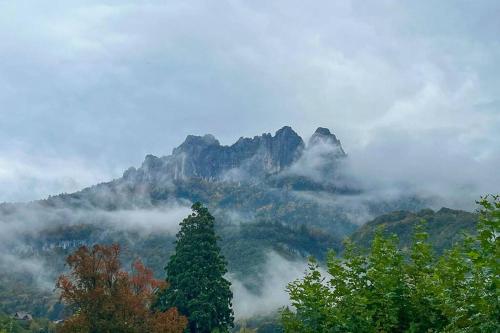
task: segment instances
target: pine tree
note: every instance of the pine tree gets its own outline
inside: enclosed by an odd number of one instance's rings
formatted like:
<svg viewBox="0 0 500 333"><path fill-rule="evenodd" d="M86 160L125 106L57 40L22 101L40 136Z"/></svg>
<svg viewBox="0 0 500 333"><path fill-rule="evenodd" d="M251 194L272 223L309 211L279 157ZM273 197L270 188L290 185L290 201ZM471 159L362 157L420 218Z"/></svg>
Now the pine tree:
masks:
<svg viewBox="0 0 500 333"><path fill-rule="evenodd" d="M224 278L226 271L226 263L217 244L217 237L214 230L214 218L207 209L199 203L195 203L192 207L193 212L180 223L181 228L177 236L175 254L171 256L166 268L167 277L170 287L164 291L159 300L159 307L164 310L173 306L177 307L180 313L188 317L190 333L227 332L233 326L232 293L230 289L230 282Z"/></svg>

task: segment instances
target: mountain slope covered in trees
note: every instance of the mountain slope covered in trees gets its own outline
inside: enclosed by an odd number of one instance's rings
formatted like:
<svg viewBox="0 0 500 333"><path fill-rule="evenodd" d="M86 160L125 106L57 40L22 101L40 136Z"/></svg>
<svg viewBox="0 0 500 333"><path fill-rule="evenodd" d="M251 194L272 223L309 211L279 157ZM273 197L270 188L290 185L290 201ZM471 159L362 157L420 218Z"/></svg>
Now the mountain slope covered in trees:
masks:
<svg viewBox="0 0 500 333"><path fill-rule="evenodd" d="M397 211L379 216L373 220L368 222L355 231L350 237L352 241L361 246L367 248L370 246L378 229L381 229L385 235L389 235L393 234L397 235L402 248L408 248L412 242L413 228L424 221L425 228L429 235L429 241L435 250L440 253L462 239L464 233L473 233L476 227L478 216L474 213L446 208L442 208L437 211L426 209L417 212L403 211Z"/></svg>

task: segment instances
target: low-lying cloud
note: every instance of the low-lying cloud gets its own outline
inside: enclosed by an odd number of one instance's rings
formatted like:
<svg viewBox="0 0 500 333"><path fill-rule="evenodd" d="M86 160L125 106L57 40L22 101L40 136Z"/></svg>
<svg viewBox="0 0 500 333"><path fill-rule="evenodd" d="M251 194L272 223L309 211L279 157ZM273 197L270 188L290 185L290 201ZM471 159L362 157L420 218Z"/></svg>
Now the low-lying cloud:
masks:
<svg viewBox="0 0 500 333"><path fill-rule="evenodd" d="M338 147L327 143L306 149L302 157L284 173L308 177L322 184L331 184L342 189L349 189L360 192L354 195L333 195L326 193L295 193L325 205L337 205L353 212L354 218L366 223L354 215L363 216L363 206L368 203L389 202L402 198L417 197L425 201L433 208L446 207L470 210L474 209L476 200L482 195L500 192L500 173L496 172L500 164L500 140L496 146L483 147L479 138L473 143L447 136L447 132L453 130L448 128L432 128L427 131L402 130L383 126L372 129L373 136L365 143L354 147L348 152L348 156L339 160L331 159ZM486 133L491 132L494 124L484 129ZM495 141L493 133L491 140ZM464 135L473 135L465 132Z"/></svg>
<svg viewBox="0 0 500 333"><path fill-rule="evenodd" d="M164 233L172 235L176 234L180 228L179 224L191 211L190 206L171 206L169 207L164 207L152 209L138 209L124 210L101 212L103 219L113 227L119 230L128 231L134 231L144 235L155 233Z"/></svg>
<svg viewBox="0 0 500 333"><path fill-rule="evenodd" d="M108 237L112 242L114 237L128 237L130 242L135 243L146 237L153 235L163 235L174 236L180 228L179 224L191 211L188 205L177 203L169 203L160 207L120 209L113 211L108 211L101 209L93 209L59 208L42 206L39 202L17 206L15 212L0 215L0 268L5 272L21 274L33 278L38 288L45 291L50 291L54 286L54 279L60 272L54 272L53 267L45 262L44 255L58 247L65 249L89 244L90 239L79 239L77 235L69 234L66 239L60 238L63 230L71 230L75 228L89 227L103 233L98 237ZM56 239L51 239L53 231L56 231ZM61 263L51 262L52 265L60 266Z"/></svg>
<svg viewBox="0 0 500 333"><path fill-rule="evenodd" d="M392 135L387 133L382 137L374 139L367 145L352 152L344 165L343 172L349 177L356 180L366 191L375 195L395 197L414 194L424 197L431 198L435 209L443 206L469 210L475 208L475 202L482 195L500 192L500 173L496 172L500 164L500 148L485 150L480 147L474 148L462 142L452 140L443 136L420 136L404 135L399 131L393 131Z"/></svg>
<svg viewBox="0 0 500 333"><path fill-rule="evenodd" d="M317 182L336 183L340 182L342 180L337 179L339 175L338 169L344 158L336 159L343 154L340 147L328 141L319 141L314 144L309 146L305 149L300 157L285 173L295 175L307 177Z"/></svg>
<svg viewBox="0 0 500 333"><path fill-rule="evenodd" d="M59 156L49 152L34 152L19 146L15 146L5 150L0 150L0 202L17 202L34 200L60 193L70 193L104 181L108 181L119 174L101 165L98 160L91 161L72 155Z"/></svg>
<svg viewBox="0 0 500 333"><path fill-rule="evenodd" d="M145 235L158 232L173 235L179 230L179 223L191 212L190 207L177 204L168 204L164 206L153 208L142 208L120 209L111 211L100 209L55 208L42 206L36 203L18 207L14 214L0 216L0 228L2 231L0 239L5 239L6 241L10 238L25 234L35 235L46 229L55 229L59 227L66 227L78 225L95 225L101 227L107 227L119 231L133 231Z"/></svg>
<svg viewBox="0 0 500 333"><path fill-rule="evenodd" d="M233 307L235 314L235 319L240 320L247 319L256 316L265 316L274 313L280 308L289 304L289 297L286 291L287 284L303 276L307 265L305 260L290 261L286 259L274 252L270 252L267 256L262 272L258 278L263 281L260 290L258 294L250 290L240 281L236 279L230 279L232 283L232 290L234 295L233 302Z"/></svg>

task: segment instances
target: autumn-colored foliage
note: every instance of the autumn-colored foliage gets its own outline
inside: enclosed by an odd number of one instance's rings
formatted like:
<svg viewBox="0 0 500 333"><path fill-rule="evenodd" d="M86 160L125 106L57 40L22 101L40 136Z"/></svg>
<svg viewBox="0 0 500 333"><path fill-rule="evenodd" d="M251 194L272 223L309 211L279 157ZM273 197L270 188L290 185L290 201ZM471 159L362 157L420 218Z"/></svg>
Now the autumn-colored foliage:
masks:
<svg viewBox="0 0 500 333"><path fill-rule="evenodd" d="M187 325L187 319L179 314L175 308L170 308L166 312L156 313L150 310L157 291L166 287L166 282L154 279L152 271L144 266L140 261L134 262L132 274L122 271L119 259L120 249L118 245L105 246L101 245L96 245L91 248L82 247L67 258L67 263L71 271L70 275L61 275L57 282L57 288L61 290L61 299L73 311L73 315L61 325L59 332L103 333L138 332L167 333L181 333Z"/></svg>

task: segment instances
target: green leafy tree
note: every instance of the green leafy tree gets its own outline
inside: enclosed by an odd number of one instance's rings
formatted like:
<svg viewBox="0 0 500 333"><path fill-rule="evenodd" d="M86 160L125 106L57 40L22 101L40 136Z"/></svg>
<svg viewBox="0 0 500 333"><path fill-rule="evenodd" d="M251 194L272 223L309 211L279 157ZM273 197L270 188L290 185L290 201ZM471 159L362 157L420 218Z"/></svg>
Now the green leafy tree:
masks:
<svg viewBox="0 0 500 333"><path fill-rule="evenodd" d="M284 328L289 332L300 332L307 333L322 332L326 330L329 324L328 301L329 303L329 290L324 284L324 279L322 276L317 263L313 258L310 258L308 269L304 278L290 283L287 289L290 295L293 305L298 312L294 313L287 309L284 310L283 317Z"/></svg>
<svg viewBox="0 0 500 333"><path fill-rule="evenodd" d="M443 256L438 265L438 274L440 285L441 308L449 319L449 323L446 328L447 331L460 332L497 332L500 325L500 283L499 279L500 273L500 195L482 197L478 204L480 205L477 232L476 236L468 236L463 243L455 246Z"/></svg>
<svg viewBox="0 0 500 333"><path fill-rule="evenodd" d="M311 261L305 277L289 284L288 291L295 311L285 309L282 313L282 321L286 332L399 332L404 328L402 324L406 322L403 318L407 316L406 307L407 290L405 284L403 265L403 254L396 248L397 241L395 237L384 238L380 230L376 235L369 256L364 255L351 243L347 241L344 260L337 258L333 252L328 253L327 269L331 279L325 280L316 261Z"/></svg>
<svg viewBox="0 0 500 333"><path fill-rule="evenodd" d="M171 257L166 267L167 279L171 286L166 289L160 297L158 306L163 310L173 306L177 307L180 313L188 317L189 323L189 330L193 333L228 332L230 327L233 327L232 293L230 289L230 282L223 277L227 272L225 259L220 253L220 249L217 244L217 237L214 230L214 219L207 209L199 203L195 203L192 207L193 212L180 223L181 228L177 236L175 252Z"/></svg>
<svg viewBox="0 0 500 333"><path fill-rule="evenodd" d="M405 266L406 282L405 280L408 293L408 320L409 324L408 329L409 332L431 332L440 330L448 323L441 310L438 297L439 291L439 285L436 281L436 259L430 243L428 242L429 234L424 231L425 225L425 221L423 221L415 227L413 237L412 245L408 255L410 259Z"/></svg>
<svg viewBox="0 0 500 333"><path fill-rule="evenodd" d="M405 300L406 294L403 271L403 255L397 247L398 240L395 236L388 238L384 238L381 231L376 235L372 245L371 253L368 257L368 267L366 275L369 282L369 300L367 308L371 316L375 331L389 332L404 331L406 321Z"/></svg>
<svg viewBox="0 0 500 333"><path fill-rule="evenodd" d="M499 286L500 264L499 236L500 212L500 196L488 196L479 201L480 209L476 236L467 237L439 258L435 257L422 223L415 228L411 248L406 252L397 248L397 237L384 237L381 228L377 231L368 254L364 254L348 240L343 259L339 258L332 252L327 255L328 278L324 277L319 266L315 261L311 261L305 277L289 284L288 289L293 309L283 309L282 320L285 332L296 333L325 332L498 332L500 325Z"/></svg>

